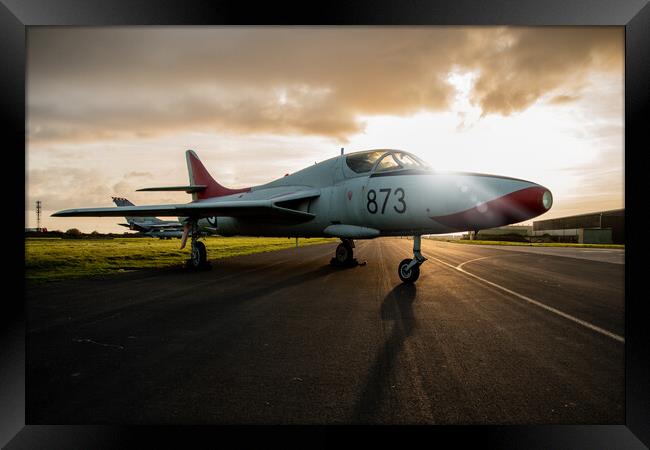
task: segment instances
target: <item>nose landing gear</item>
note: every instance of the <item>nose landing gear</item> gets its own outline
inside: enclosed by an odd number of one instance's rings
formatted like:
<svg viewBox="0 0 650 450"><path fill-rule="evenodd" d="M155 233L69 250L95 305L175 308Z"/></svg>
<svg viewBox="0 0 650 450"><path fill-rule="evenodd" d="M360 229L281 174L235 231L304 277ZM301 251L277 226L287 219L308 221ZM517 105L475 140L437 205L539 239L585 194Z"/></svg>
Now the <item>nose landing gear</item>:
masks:
<svg viewBox="0 0 650 450"><path fill-rule="evenodd" d="M421 253L421 236L419 235L414 236L413 250L414 258L410 259L405 259L401 261L398 267L398 275L403 283L414 283L419 277L420 273L419 266L427 260Z"/></svg>

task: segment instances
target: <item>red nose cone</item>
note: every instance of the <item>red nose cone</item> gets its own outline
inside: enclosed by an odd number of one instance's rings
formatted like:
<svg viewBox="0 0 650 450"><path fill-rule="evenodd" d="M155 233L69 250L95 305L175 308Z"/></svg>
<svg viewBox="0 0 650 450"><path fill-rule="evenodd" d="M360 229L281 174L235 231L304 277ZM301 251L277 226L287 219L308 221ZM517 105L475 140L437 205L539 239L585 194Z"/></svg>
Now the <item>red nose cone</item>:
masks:
<svg viewBox="0 0 650 450"><path fill-rule="evenodd" d="M488 207L490 206L505 217L512 219L511 223L519 222L545 213L551 206L552 200L549 200L550 192L545 188L540 186L536 186L517 191L500 198L487 203Z"/></svg>
<svg viewBox="0 0 650 450"><path fill-rule="evenodd" d="M456 230L481 229L496 227L520 222L535 217L548 211L552 205L552 195L547 189L541 186L534 186L513 192L464 211L444 216L432 217L433 220Z"/></svg>

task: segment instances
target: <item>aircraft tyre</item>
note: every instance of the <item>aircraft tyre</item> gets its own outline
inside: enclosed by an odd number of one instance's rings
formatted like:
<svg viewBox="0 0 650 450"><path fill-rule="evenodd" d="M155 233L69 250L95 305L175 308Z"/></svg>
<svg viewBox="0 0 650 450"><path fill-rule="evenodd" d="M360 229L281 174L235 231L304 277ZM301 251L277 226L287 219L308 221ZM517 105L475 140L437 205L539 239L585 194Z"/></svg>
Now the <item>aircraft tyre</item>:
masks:
<svg viewBox="0 0 650 450"><path fill-rule="evenodd" d="M347 242L342 242L337 248L335 254L335 259L338 264L344 265L351 264L353 260L353 250L351 246Z"/></svg>
<svg viewBox="0 0 650 450"><path fill-rule="evenodd" d="M419 268L419 264L415 265L410 270L406 267L411 263L412 259L405 259L400 262L398 269L398 274L400 278L403 283L413 283L419 278L420 272Z"/></svg>
<svg viewBox="0 0 650 450"><path fill-rule="evenodd" d="M193 243L192 247L191 256L191 264L193 268L200 268L206 265L207 259L207 253L206 248L203 242L198 241Z"/></svg>

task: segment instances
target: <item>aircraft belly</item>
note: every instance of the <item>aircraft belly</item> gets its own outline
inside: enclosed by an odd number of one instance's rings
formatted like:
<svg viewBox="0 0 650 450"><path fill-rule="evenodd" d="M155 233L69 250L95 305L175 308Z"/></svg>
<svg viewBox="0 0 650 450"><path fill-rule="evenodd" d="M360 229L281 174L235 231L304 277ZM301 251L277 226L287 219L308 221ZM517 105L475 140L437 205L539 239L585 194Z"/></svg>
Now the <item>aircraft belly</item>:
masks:
<svg viewBox="0 0 650 450"><path fill-rule="evenodd" d="M293 224L271 224L257 223L253 221L243 220L239 220L239 235L247 236L282 237L321 237L326 235L323 232L326 224L313 222Z"/></svg>

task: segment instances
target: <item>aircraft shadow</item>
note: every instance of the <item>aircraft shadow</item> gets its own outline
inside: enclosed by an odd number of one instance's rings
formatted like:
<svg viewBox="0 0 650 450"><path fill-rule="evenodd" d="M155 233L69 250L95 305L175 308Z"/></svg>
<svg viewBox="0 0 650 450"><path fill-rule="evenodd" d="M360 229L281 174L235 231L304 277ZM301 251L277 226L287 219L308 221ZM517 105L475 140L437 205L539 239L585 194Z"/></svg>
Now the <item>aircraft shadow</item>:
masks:
<svg viewBox="0 0 650 450"><path fill-rule="evenodd" d="M342 269L333 267L329 265L325 265L311 271L284 278L280 278L271 283L263 283L253 288L247 289L234 293L228 295L228 301L238 303L244 301L252 300L260 296L270 295L279 290L294 287L299 285L340 271Z"/></svg>
<svg viewBox="0 0 650 450"><path fill-rule="evenodd" d="M363 423L372 423L380 411L384 397L387 397L391 388L391 374L394 369L397 358L403 349L405 340L411 334L416 322L412 308L417 292L416 286L412 284L399 284L385 298L381 306L380 312L382 321L387 322L392 322L391 332L370 368L354 412L353 420Z"/></svg>

